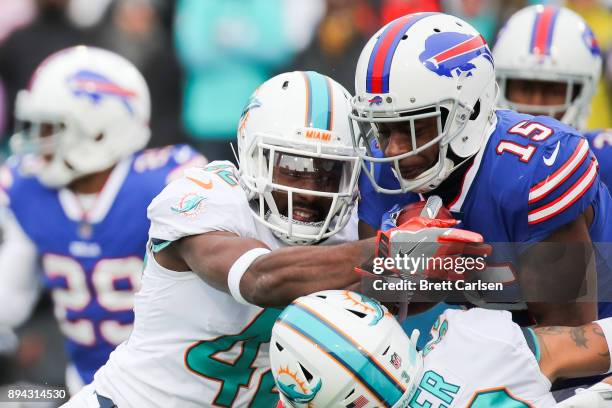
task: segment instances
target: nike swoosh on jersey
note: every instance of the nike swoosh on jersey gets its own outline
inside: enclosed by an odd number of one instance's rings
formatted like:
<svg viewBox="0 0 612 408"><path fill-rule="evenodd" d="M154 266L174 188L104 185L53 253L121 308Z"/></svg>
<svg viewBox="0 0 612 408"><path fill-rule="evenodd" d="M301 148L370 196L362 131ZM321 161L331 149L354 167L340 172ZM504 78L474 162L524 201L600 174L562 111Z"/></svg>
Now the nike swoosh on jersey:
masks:
<svg viewBox="0 0 612 408"><path fill-rule="evenodd" d="M201 187L205 189L212 189L213 187L213 182L210 180L206 182L206 183L202 181L191 177L187 177L187 179L191 181Z"/></svg>
<svg viewBox="0 0 612 408"><path fill-rule="evenodd" d="M552 166L554 163L558 154L560 147L560 141L558 141L554 151L553 152L548 158L544 157L543 158L544 163L548 166Z"/></svg>

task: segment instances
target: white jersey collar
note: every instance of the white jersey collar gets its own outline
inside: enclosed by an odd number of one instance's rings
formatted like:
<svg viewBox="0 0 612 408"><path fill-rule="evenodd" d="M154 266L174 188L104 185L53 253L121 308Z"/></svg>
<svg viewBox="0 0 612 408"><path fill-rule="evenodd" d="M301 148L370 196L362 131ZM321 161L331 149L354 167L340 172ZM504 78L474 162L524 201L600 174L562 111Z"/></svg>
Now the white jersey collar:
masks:
<svg viewBox="0 0 612 408"><path fill-rule="evenodd" d="M98 223L103 220L108 213L114 202L116 197L128 174L132 163L133 157L131 156L120 161L113 169L106 183L100 192L96 202L90 211L84 211L83 207L75 193L66 187L60 189L58 195L60 204L68 218L76 222L86 221L92 224Z"/></svg>
<svg viewBox="0 0 612 408"><path fill-rule="evenodd" d="M461 212L461 208L468 194L480 167L483 156L488 144L491 135L495 132L498 121L496 111L493 111L492 121L485 133L480 150L478 152L472 164L464 176L459 194L449 206L449 211L457 213Z"/></svg>

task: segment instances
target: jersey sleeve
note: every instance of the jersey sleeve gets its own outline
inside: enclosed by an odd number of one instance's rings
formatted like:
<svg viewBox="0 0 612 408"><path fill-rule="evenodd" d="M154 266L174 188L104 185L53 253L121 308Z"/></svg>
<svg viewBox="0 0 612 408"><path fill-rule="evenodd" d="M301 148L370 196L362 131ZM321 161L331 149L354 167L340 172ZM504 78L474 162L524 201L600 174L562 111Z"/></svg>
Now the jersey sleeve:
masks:
<svg viewBox="0 0 612 408"><path fill-rule="evenodd" d="M600 187L597 160L590 150L586 139L577 133L560 132L556 139L541 147L541 153L534 158L536 161L530 182L527 200L528 211L527 218L528 227L525 242L538 242L551 235L554 231L576 219L589 207L595 198Z"/></svg>
<svg viewBox="0 0 612 408"><path fill-rule="evenodd" d="M0 246L0 286L0 326L16 327L22 324L28 317L36 304L40 288L37 272L37 250L34 243L27 236L11 212L11 211L4 207L0 211L4 241Z"/></svg>
<svg viewBox="0 0 612 408"><path fill-rule="evenodd" d="M246 196L238 182L237 171L236 167L230 162L214 162L205 168L188 168L182 177L172 182L152 201L147 210L148 217L151 222L149 236L154 245L163 245L186 236L197 235L213 231L224 231L233 233L240 236L248 236L254 221L249 208Z"/></svg>

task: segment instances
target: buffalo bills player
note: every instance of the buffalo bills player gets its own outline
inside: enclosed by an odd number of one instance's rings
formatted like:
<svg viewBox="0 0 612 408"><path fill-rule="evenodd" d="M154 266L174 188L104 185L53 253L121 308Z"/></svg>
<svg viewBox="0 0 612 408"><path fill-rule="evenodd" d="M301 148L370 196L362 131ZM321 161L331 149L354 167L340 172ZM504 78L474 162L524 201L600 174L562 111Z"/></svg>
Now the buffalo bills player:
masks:
<svg viewBox="0 0 612 408"><path fill-rule="evenodd" d="M182 167L205 164L205 159L186 145L141 151L149 140L150 99L147 85L138 70L122 57L102 49L79 46L50 55L36 70L27 89L17 95L15 118L22 123L21 130L12 137L11 144L18 156L12 157L0 171L0 199L11 215L5 227L5 241L0 248L0 325L17 326L29 316L38 294L39 270L43 270L42 285L51 292L55 313L64 336L70 364L67 370L67 385L71 393L92 380L93 374L107 359L110 352L130 334L133 320L133 293L139 285L149 225L145 209L151 200Z"/></svg>
<svg viewBox="0 0 612 408"><path fill-rule="evenodd" d="M463 228L480 233L489 242L520 243L522 247L497 254L496 272L516 296L497 298L499 294L483 293L468 294L474 304L488 299L506 308L528 308L537 324L580 324L596 319L597 311L594 302L570 302L558 303L530 302L526 305L517 299L538 300L546 293L549 300L566 301L576 294L587 274L588 252L576 245L567 247L562 253L556 253L546 243L579 243L590 249L592 241L611 241L612 227L605 219L611 205L608 191L599 180L596 161L590 152L586 141L574 129L551 118L494 109L497 93L493 58L482 36L466 22L453 16L437 13L418 13L402 17L386 25L370 39L359 58L356 75L356 95L352 101L354 119L362 123L362 132L355 140L367 148L361 180L361 236L369 236L380 224L381 218L393 203L403 204L418 199L412 192L428 195L439 195ZM598 254L599 288L605 288L610 277L604 268L611 254ZM545 254L556 263L533 264L533 253ZM607 317L611 312L604 304L600 313ZM554 292L563 288L564 293Z"/></svg>
<svg viewBox="0 0 612 408"><path fill-rule="evenodd" d="M525 113L549 115L580 130L584 130L592 98L595 94L602 70L602 60L599 47L591 29L581 17L572 11L562 7L537 5L524 8L513 14L501 31L492 53L496 62L496 74L500 89L499 106ZM607 186L612 186L612 138L609 131L599 129L583 133L600 164L600 176Z"/></svg>

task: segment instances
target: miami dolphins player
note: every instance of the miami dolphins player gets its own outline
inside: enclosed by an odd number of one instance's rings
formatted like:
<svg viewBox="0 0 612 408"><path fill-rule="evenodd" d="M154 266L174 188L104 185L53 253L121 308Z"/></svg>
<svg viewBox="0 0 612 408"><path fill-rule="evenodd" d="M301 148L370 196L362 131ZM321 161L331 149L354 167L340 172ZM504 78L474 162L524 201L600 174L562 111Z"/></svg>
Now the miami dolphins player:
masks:
<svg viewBox="0 0 612 408"><path fill-rule="evenodd" d="M501 31L492 52L496 62L496 74L500 89L499 106L525 113L549 115L584 132L591 149L598 160L600 177L608 187L612 185L612 141L609 130L596 130L586 131L586 121L589 114L591 101L596 92L602 69L601 52L591 29L581 17L569 9L550 5L544 6L528 6L512 15Z"/></svg>
<svg viewBox="0 0 612 408"><path fill-rule="evenodd" d="M18 93L15 116L23 126L10 140L17 156L11 157L0 171L0 198L10 214L5 226L4 242L0 248L0 325L17 326L26 319L34 306L41 286L50 291L70 362L65 379L70 392L75 393L83 385L92 381L94 373L107 359L111 351L130 335L133 319L133 293L139 286L148 227L145 207L184 166L205 164L205 159L187 146L176 146L142 151L149 139L150 100L147 85L138 70L124 58L103 49L80 46L63 50L47 58L36 70L27 89Z"/></svg>
<svg viewBox="0 0 612 408"><path fill-rule="evenodd" d="M464 229L480 233L488 242L522 244L504 253L494 251L496 271L508 288L500 299L499 293L475 293L470 302L486 302L497 307L523 309L528 305L531 318L543 325L577 325L594 320L598 316L594 302L572 302L572 298L584 281L595 282L586 265L592 241L612 241L612 226L605 220L610 208L610 196L597 175L597 163L583 137L572 128L551 118L495 109L497 90L493 58L481 35L467 23L455 17L439 13L418 13L401 17L379 30L364 47L356 68L356 95L352 100L352 117L363 125L355 143L367 148L361 180L360 229L362 237L371 236L392 203L404 204L418 198L413 193L439 196ZM598 253L599 289L610 289L610 253ZM548 253L551 243L561 246L571 242L562 255ZM533 266L533 259L555 259L559 263ZM612 313L603 303L600 314L606 316ZM610 293L600 293L600 299L610 300ZM557 304L545 303L540 299L554 299Z"/></svg>
<svg viewBox="0 0 612 408"><path fill-rule="evenodd" d="M418 408L427 407L488 408L492 407L543 408L557 406L549 388L557 378L606 373L611 371L612 317L575 327L553 326L532 329L522 328L513 322L509 312L476 308L468 310L448 310L439 316L431 331L432 339L421 352L416 349L417 330L408 337L395 319L376 301L354 292L329 290L298 298L281 313L273 328L270 349L272 371L283 407L362 407L403 407ZM563 403L563 407L606 408L612 407L612 385L603 382Z"/></svg>

